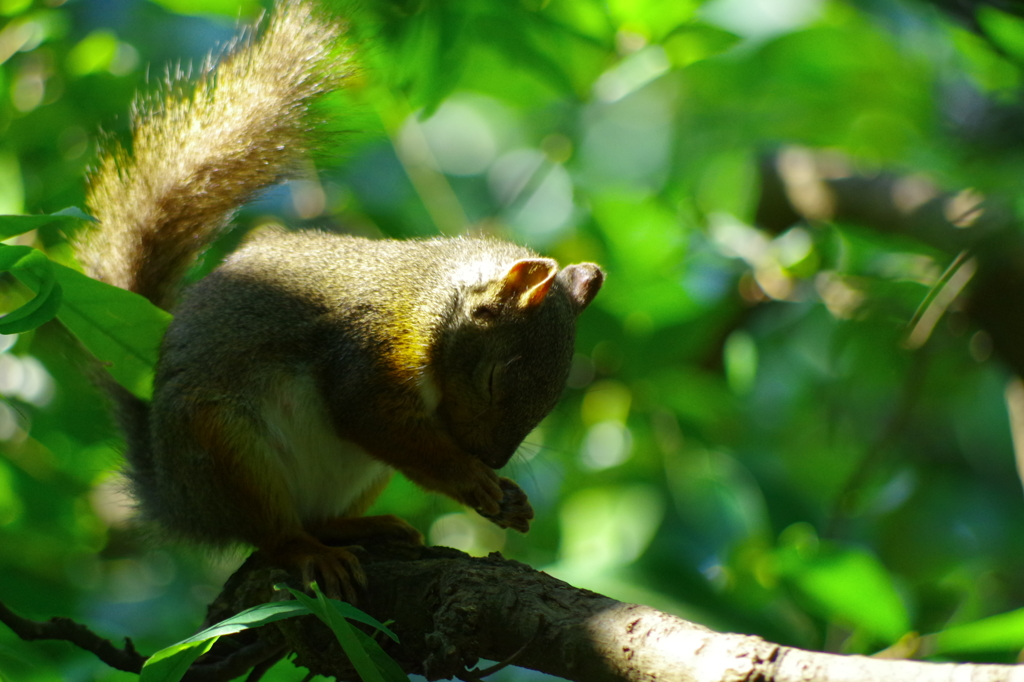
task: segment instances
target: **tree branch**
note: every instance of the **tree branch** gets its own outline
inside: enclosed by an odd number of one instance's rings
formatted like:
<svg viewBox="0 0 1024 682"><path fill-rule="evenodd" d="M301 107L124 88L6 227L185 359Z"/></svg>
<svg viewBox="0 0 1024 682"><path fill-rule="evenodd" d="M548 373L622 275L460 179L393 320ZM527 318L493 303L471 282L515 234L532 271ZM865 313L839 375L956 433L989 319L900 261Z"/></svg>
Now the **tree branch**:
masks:
<svg viewBox="0 0 1024 682"><path fill-rule="evenodd" d="M908 205L899 200L901 189L911 179L890 173L867 176L830 177L818 168L813 154L807 155L799 172L788 178L781 154L763 157L761 165L761 194L755 221L770 232L781 233L799 220L824 220L859 225L869 230L911 238L947 254L951 260L963 251L977 261L977 270L965 293L965 311L991 338L994 349L1018 376L1024 377L1024 287L1024 241L1013 213L997 199L987 199L981 203L966 202L966 214L957 207L965 194L937 193L919 203ZM805 201L811 196L818 201Z"/></svg>
<svg viewBox="0 0 1024 682"><path fill-rule="evenodd" d="M390 621L402 644L384 640L381 645L407 672L422 674L432 680L450 678L477 680L497 669L467 670L481 658L498 660L580 682L831 682L969 682L1024 682L1024 666L933 663L817 653L774 644L755 636L720 633L646 606L624 603L572 586L517 562L496 555L477 559L447 548L381 547L370 552L365 562L370 584L359 606L381 621ZM312 616L282 621L220 640L211 652L199 659L185 679L213 681L233 679L252 667L256 678L288 651L295 651L295 662L316 674L354 681L358 679L330 630ZM273 586L294 580L285 571L268 565L256 553L231 577L220 596L211 604L204 627L257 604L286 597L288 593ZM144 660L128 643L123 652L68 618L42 623L23 619L0 605L0 619L24 639L63 639L94 653L112 667L138 673Z"/></svg>
<svg viewBox="0 0 1024 682"><path fill-rule="evenodd" d="M374 551L366 561L369 589L358 606L382 621L391 620L402 645L385 640L382 645L407 672L425 675L429 679L477 679L481 673L466 671L481 658L502 661L580 682L632 682L656 680L677 682L720 681L799 682L836 680L950 682L957 680L1024 682L1024 667L903 661L810 652L774 644L754 636L720 633L645 606L624 603L567 584L523 564L497 556L474 558L447 548L384 548ZM296 662L316 673L346 680L358 680L331 634L318 620L310 617L278 622L264 630L276 629L296 656ZM269 586L287 579L285 573L262 564L256 555L234 575L210 615L216 619L274 597Z"/></svg>
<svg viewBox="0 0 1024 682"><path fill-rule="evenodd" d="M109 666L118 670L139 674L146 658L136 651L130 639L126 638L124 649L119 649L108 640L100 637L86 627L67 618L55 617L46 622L33 621L22 617L14 613L0 601L0 621L6 625L24 641L47 640L60 640L67 641L84 650L92 653Z"/></svg>

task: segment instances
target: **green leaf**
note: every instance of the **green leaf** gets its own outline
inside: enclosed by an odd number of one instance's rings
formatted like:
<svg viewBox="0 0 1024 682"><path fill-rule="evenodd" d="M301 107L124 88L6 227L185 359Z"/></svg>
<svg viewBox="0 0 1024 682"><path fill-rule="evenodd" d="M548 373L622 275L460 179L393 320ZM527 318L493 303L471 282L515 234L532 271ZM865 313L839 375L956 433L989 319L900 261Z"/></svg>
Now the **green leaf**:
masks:
<svg viewBox="0 0 1024 682"><path fill-rule="evenodd" d="M357 608L350 603L324 597L324 601L335 608L345 618L361 622L381 631L395 642L399 642L398 636L384 624L368 614ZM287 589L294 595L301 594L304 599L310 599L308 595L283 585L277 585L274 589ZM320 617L320 612L316 608L312 608L311 613ZM319 588L314 584L314 593L321 594Z"/></svg>
<svg viewBox="0 0 1024 682"><path fill-rule="evenodd" d="M1024 19L1014 15L986 5L982 5L977 8L976 18L985 30L985 36L1018 60L1024 58Z"/></svg>
<svg viewBox="0 0 1024 682"><path fill-rule="evenodd" d="M140 682L177 682L197 658L210 649L219 637L232 634L280 620L311 614L310 610L301 604L290 602L274 602L255 606L210 627L184 640L153 654L147 661L140 676Z"/></svg>
<svg viewBox="0 0 1024 682"><path fill-rule="evenodd" d="M988 651L1018 651L1024 648L1024 608L952 627L935 634L935 653L942 654Z"/></svg>
<svg viewBox="0 0 1024 682"><path fill-rule="evenodd" d="M384 678L386 682L409 682L409 677L392 657L385 652L373 638L360 630L351 628L360 644L366 651Z"/></svg>
<svg viewBox="0 0 1024 682"><path fill-rule="evenodd" d="M355 620L371 626L381 631L394 641L399 642L398 637L388 628L376 619L355 607L349 603L334 599L326 599L326 602L336 610L344 617L351 620Z"/></svg>
<svg viewBox="0 0 1024 682"><path fill-rule="evenodd" d="M397 642L397 637L382 624L349 604L331 599L327 599L314 582L313 589L317 598L313 599L300 591L288 588L292 595L326 624L334 633L346 655L364 682L405 682L409 679L396 663L369 637L352 627L345 619L352 618L368 624L383 631Z"/></svg>
<svg viewBox="0 0 1024 682"><path fill-rule="evenodd" d="M312 598L296 590L289 588L289 590L298 601L306 606L333 631L344 652L364 682L384 682L383 677L365 649L354 634L353 629L341 614L327 604L326 599L318 589L313 587L318 599Z"/></svg>
<svg viewBox="0 0 1024 682"><path fill-rule="evenodd" d="M758 358L756 345L751 335L745 331L739 330L729 335L725 343L723 351L723 361L729 386L736 393L742 395L748 394L753 388L756 381Z"/></svg>
<svg viewBox="0 0 1024 682"><path fill-rule="evenodd" d="M889 573L875 556L862 549L802 542L801 546L784 546L779 552L779 574L789 578L795 588L812 604L812 608L828 618L847 622L887 642L894 642L910 629L909 616Z"/></svg>
<svg viewBox="0 0 1024 682"><path fill-rule="evenodd" d="M56 281L51 261L39 250L26 246L14 246L0 244L0 272L8 271L35 291L36 295L25 304L0 318L0 334L13 334L27 331L41 325L56 316L61 303L62 289Z"/></svg>
<svg viewBox="0 0 1024 682"><path fill-rule="evenodd" d="M19 235L45 226L54 223L66 223L69 227L73 226L80 220L85 220L95 222L95 219L75 207L69 207L55 213L47 215L0 215L0 240Z"/></svg>
<svg viewBox="0 0 1024 682"><path fill-rule="evenodd" d="M409 678L393 658L387 654L373 638L360 630L350 627L360 644L370 657L387 682L408 682ZM343 618L355 620L370 625L384 633L397 643L399 638L387 627L371 616L348 603L334 599L325 599L318 589L314 587L319 599L324 602L339 615Z"/></svg>
<svg viewBox="0 0 1024 682"><path fill-rule="evenodd" d="M756 192L757 182L757 161L754 153L751 149L735 148L718 153L705 161L695 198L699 207L707 214L722 212L730 214L745 222L752 222L757 200Z"/></svg>
<svg viewBox="0 0 1024 682"><path fill-rule="evenodd" d="M197 658L210 650L219 637L212 637L199 642L186 645L181 644L159 651L146 661L139 676L139 682L178 682Z"/></svg>
<svg viewBox="0 0 1024 682"><path fill-rule="evenodd" d="M76 45L68 55L69 70L76 76L81 76L104 71L110 69L117 56L119 44L116 36L112 31L104 29L98 29L93 31Z"/></svg>
<svg viewBox="0 0 1024 682"><path fill-rule="evenodd" d="M364 682L384 682L384 676L373 661L364 645L355 634L355 630L341 614L324 602L326 615L324 622L331 628L353 666ZM323 602L322 595L318 595Z"/></svg>
<svg viewBox="0 0 1024 682"><path fill-rule="evenodd" d="M609 13L619 26L651 36L656 40L681 26L685 26L694 20L694 16L700 8L701 3L693 0L650 0L646 2L634 2L630 0L613 0L608 3Z"/></svg>
<svg viewBox="0 0 1024 682"><path fill-rule="evenodd" d="M682 284L682 266L689 241L676 215L661 199L643 191L608 191L593 201L592 211L598 227L607 241L616 261L607 265L615 269L617 276L609 279L602 288L599 305L623 317L641 314L657 329L673 324L702 312L702 306L693 299Z"/></svg>
<svg viewBox="0 0 1024 682"><path fill-rule="evenodd" d="M49 260L40 252L30 247L0 245L0 270L9 269L27 286L37 294L26 313L21 312L24 307L0 319L0 333L12 333L32 328L56 316L106 367L115 380L139 398L149 399L152 389L152 379L159 352L160 343L172 316L139 295L95 280L77 271Z"/></svg>
<svg viewBox="0 0 1024 682"><path fill-rule="evenodd" d="M663 46L671 62L678 67L683 67L721 53L733 46L741 40L738 36L715 26L698 23L688 23L677 27L667 37Z"/></svg>
<svg viewBox="0 0 1024 682"><path fill-rule="evenodd" d="M299 616L310 615L311 611L304 605L291 601L280 601L263 604L250 608L212 626L183 641L182 643L197 642L210 637L228 635L254 628L273 622Z"/></svg>
<svg viewBox="0 0 1024 682"><path fill-rule="evenodd" d="M474 26L474 34L491 48L503 53L509 61L544 79L558 91L570 96L576 93L575 86L565 70L565 65L542 50L543 43L538 43L530 33L522 30L511 32L506 29L511 21L521 21L524 26L528 26L527 22L522 20L531 16L526 14L499 12L489 16L481 16ZM544 32L544 37L554 38L550 30ZM510 3L509 8L517 7Z"/></svg>
<svg viewBox="0 0 1024 682"><path fill-rule="evenodd" d="M54 264L56 279L64 290L63 303L57 317L95 356L106 364L107 369L115 380L138 397L146 399L151 395L153 374L159 353L159 346L172 316L139 295L98 281L65 266Z"/></svg>
<svg viewBox="0 0 1024 682"><path fill-rule="evenodd" d="M306 608L311 614L315 615L322 620L325 620L327 612L322 603L317 599L312 598L300 591L287 587L288 590L297 601Z"/></svg>

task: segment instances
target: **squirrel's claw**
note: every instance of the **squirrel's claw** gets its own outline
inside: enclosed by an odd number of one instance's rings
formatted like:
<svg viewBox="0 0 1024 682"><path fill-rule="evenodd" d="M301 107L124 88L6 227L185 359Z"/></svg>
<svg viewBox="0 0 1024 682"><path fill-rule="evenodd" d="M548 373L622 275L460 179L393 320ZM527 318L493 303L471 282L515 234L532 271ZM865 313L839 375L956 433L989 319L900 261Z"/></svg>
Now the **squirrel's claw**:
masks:
<svg viewBox="0 0 1024 682"><path fill-rule="evenodd" d="M314 580L321 587L321 591L330 598L342 599L354 604L357 600L357 588L365 589L367 583L364 571L354 553L339 547L328 547L329 553L308 556L301 566L301 574L304 587L308 587Z"/></svg>
<svg viewBox="0 0 1024 682"><path fill-rule="evenodd" d="M305 588L316 582L326 596L333 598L342 598L351 603L357 602L357 589L364 589L367 584L366 577L358 558L349 548L329 546L311 537L298 537L279 544L267 551L273 562L299 575Z"/></svg>

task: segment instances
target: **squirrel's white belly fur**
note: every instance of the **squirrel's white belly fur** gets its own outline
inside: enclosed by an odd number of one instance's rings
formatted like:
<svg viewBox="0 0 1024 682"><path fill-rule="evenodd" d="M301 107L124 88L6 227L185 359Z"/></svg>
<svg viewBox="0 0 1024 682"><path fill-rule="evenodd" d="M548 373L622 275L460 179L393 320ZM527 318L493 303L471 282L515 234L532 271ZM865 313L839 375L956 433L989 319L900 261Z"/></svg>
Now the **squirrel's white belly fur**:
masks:
<svg viewBox="0 0 1024 682"><path fill-rule="evenodd" d="M359 446L338 436L330 421L327 410L311 376L304 374L280 377L262 403L262 416L269 433L271 444L269 456L277 460L278 470L287 487L287 492L301 523L310 522L347 515L353 504L370 488L392 473L391 468L368 454Z"/></svg>

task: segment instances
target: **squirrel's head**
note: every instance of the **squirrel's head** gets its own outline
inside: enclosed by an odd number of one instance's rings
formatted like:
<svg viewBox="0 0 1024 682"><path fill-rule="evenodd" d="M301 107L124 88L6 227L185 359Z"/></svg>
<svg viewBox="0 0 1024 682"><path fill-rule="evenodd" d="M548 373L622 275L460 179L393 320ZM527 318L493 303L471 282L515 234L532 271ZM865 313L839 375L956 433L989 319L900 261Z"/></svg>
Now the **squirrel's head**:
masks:
<svg viewBox="0 0 1024 682"><path fill-rule="evenodd" d="M461 288L458 300L437 339L431 377L438 391L435 414L459 446L496 470L506 464L522 442L555 405L565 385L572 360L577 316L587 307L599 291L605 275L594 263L572 264L560 270L554 260L536 257L523 258L499 267L480 281Z"/></svg>

